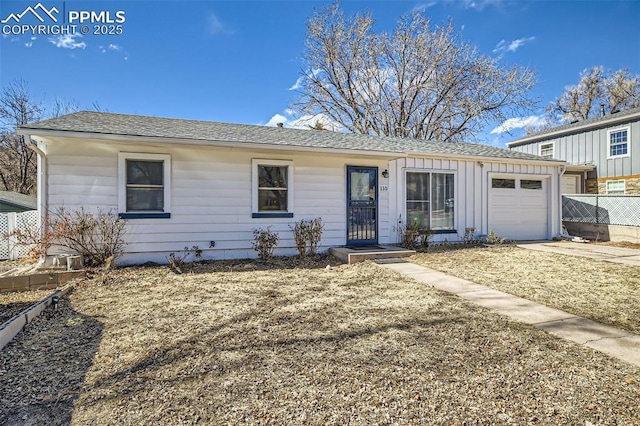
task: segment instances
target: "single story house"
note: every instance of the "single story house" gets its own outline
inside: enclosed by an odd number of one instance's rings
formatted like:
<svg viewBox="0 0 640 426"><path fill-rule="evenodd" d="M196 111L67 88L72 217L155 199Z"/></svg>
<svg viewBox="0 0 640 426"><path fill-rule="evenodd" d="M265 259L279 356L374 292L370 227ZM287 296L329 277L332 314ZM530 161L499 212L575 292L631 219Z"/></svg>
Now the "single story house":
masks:
<svg viewBox="0 0 640 426"><path fill-rule="evenodd" d="M325 225L321 247L399 243L399 222L416 221L435 232L434 241L460 241L468 227L476 228L478 234L488 234L491 229L500 236L521 240L549 239L561 233L560 184L565 162L485 145L444 143L332 132L116 114L84 111L23 126L17 132L29 139L38 155L38 207L42 215L59 207L70 209L114 209L127 221L127 249L120 263L165 262L167 254L197 245L206 259L256 257L251 245L254 229L271 227L281 237L276 255L296 254L291 228L296 220L321 217Z"/></svg>
<svg viewBox="0 0 640 426"><path fill-rule="evenodd" d="M37 210L37 201L35 196L31 196L11 191L0 191L0 213L21 212L32 210Z"/></svg>
<svg viewBox="0 0 640 426"><path fill-rule="evenodd" d="M640 108L608 114L603 113L598 117L541 131L513 141L507 144L510 149L515 151L540 155L546 158L551 158L565 161L569 163L562 179L562 193L567 194L592 193L597 194L640 194Z"/></svg>

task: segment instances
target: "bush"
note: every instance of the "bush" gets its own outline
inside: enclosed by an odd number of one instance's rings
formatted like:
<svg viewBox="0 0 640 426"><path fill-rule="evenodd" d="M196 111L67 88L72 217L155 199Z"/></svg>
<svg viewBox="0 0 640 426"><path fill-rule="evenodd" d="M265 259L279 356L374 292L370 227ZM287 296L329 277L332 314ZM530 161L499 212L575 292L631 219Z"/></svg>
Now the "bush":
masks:
<svg viewBox="0 0 640 426"><path fill-rule="evenodd" d="M505 237L498 237L493 230L490 230L489 234L486 236L485 241L488 244L497 244L499 245L508 242L508 239Z"/></svg>
<svg viewBox="0 0 640 426"><path fill-rule="evenodd" d="M99 209L95 214L82 209L73 211L60 207L54 212L47 214L44 230L38 229L14 233L19 244L32 246L30 256L45 256L52 245L68 249L83 256L85 265L94 267L113 264L117 258L123 254L125 245L124 239L126 222L111 210L107 211Z"/></svg>
<svg viewBox="0 0 640 426"><path fill-rule="evenodd" d="M425 248L429 246L429 243L433 235L433 233L430 228L423 228L419 221L411 221L405 224L400 217L398 224L398 230L400 238L400 244L403 248L414 249L421 247Z"/></svg>
<svg viewBox="0 0 640 426"><path fill-rule="evenodd" d="M173 252L169 254L167 258L169 269L175 272L182 275L184 266L188 263L187 259L192 253L194 257L194 262L198 262L202 261L202 250L198 246L194 245L191 249L188 247L184 247L182 254L177 255Z"/></svg>
<svg viewBox="0 0 640 426"><path fill-rule="evenodd" d="M263 261L268 261L273 255L273 253L279 241L279 236L268 227L267 229L253 229L253 239L252 246L254 250L258 252L259 258Z"/></svg>
<svg viewBox="0 0 640 426"><path fill-rule="evenodd" d="M292 229L297 249L301 258L307 255L313 255L317 253L318 246L322 238L323 230L323 225L322 220L320 217L310 220L303 219L294 223L296 224Z"/></svg>

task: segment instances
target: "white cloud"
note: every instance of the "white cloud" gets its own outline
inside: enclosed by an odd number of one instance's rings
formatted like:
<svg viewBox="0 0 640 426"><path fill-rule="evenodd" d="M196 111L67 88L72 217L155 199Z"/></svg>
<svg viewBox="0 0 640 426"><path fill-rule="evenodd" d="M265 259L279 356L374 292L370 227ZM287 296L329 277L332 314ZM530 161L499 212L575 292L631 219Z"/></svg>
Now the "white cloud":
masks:
<svg viewBox="0 0 640 426"><path fill-rule="evenodd" d="M114 50L116 51L121 50L121 46L114 44L109 44L108 48L110 49L108 50Z"/></svg>
<svg viewBox="0 0 640 426"><path fill-rule="evenodd" d="M547 120L543 114L538 116L518 117L508 119L499 126L491 130L490 134L496 134L507 133L514 129L522 129L528 127L535 128L546 124Z"/></svg>
<svg viewBox="0 0 640 426"><path fill-rule="evenodd" d="M87 45L85 42L78 42L74 39L77 37L82 37L79 35L63 34L65 35L60 35L49 39L49 41L57 47L61 48L72 49L72 50L78 48L85 49Z"/></svg>
<svg viewBox="0 0 640 426"><path fill-rule="evenodd" d="M26 44L25 42L25 47L29 48L33 46L33 42L27 42Z"/></svg>
<svg viewBox="0 0 640 426"><path fill-rule="evenodd" d="M208 20L208 27L210 34L216 34L226 32L224 24L220 21L216 14L212 13L210 13Z"/></svg>
<svg viewBox="0 0 640 426"><path fill-rule="evenodd" d="M502 4L502 0L464 0L464 7L468 9L472 9L482 11L485 7L490 6L494 6L498 7Z"/></svg>
<svg viewBox="0 0 640 426"><path fill-rule="evenodd" d="M304 76L300 76L293 85L289 88L287 90L291 91L300 89L302 86L302 82L303 82L305 77Z"/></svg>
<svg viewBox="0 0 640 426"><path fill-rule="evenodd" d="M518 48L531 41L535 40L534 36L523 38L518 39L508 42L504 39L499 42L493 50L494 53L509 52L515 52Z"/></svg>
<svg viewBox="0 0 640 426"><path fill-rule="evenodd" d="M288 119L284 116L280 114L275 114L265 125L265 126L270 127L276 127L278 123L283 123L283 124L287 123Z"/></svg>
<svg viewBox="0 0 640 426"><path fill-rule="evenodd" d="M283 112L287 115L276 114L264 125L270 127L275 127L278 123L282 123L284 128L291 128L309 130L319 122L323 125L324 129L339 132L343 131L344 129L340 124L332 120L327 116L325 114L305 115L298 117L294 116L294 111L290 109L287 109Z"/></svg>
<svg viewBox="0 0 640 426"><path fill-rule="evenodd" d="M418 12L422 13L426 11L427 9L436 5L437 3L434 1L431 2L421 3L413 7L412 11L414 12Z"/></svg>

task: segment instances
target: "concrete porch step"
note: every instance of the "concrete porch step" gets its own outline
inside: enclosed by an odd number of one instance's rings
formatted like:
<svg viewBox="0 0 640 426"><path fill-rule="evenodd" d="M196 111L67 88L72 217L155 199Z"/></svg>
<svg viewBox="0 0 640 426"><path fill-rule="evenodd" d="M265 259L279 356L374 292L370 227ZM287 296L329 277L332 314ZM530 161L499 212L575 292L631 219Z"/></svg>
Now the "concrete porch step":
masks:
<svg viewBox="0 0 640 426"><path fill-rule="evenodd" d="M328 251L334 256L346 263L351 264L368 260L391 259L408 257L416 253L415 250L410 250L395 246L383 245L376 245L378 246L364 247L333 247Z"/></svg>

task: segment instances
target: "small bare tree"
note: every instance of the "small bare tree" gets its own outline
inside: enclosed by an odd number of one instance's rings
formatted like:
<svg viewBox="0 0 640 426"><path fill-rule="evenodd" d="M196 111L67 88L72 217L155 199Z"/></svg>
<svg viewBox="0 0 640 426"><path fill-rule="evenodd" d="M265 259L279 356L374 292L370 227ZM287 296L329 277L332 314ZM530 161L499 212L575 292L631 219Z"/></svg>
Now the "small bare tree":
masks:
<svg viewBox="0 0 640 426"><path fill-rule="evenodd" d="M18 192L24 194L32 194L36 192L36 153L29 148L29 141L16 133L16 129L20 126L38 121L45 117L55 117L79 110L77 101L68 101L62 98L55 98L48 112L43 103L29 93L27 81L20 79L10 82L2 91L0 95L0 187L5 190Z"/></svg>
<svg viewBox="0 0 640 426"><path fill-rule="evenodd" d="M601 65L584 70L581 74L578 84L566 87L564 92L546 109L550 115L559 115L562 121L567 122L581 121L598 116L603 108L608 113L639 107L640 103L640 75L630 75L629 70L619 70L608 74Z"/></svg>
<svg viewBox="0 0 640 426"><path fill-rule="evenodd" d="M417 12L400 19L394 33L374 33L374 18L368 14L346 18L336 3L315 13L308 23L300 97L294 106L302 113L312 114L322 113L348 130L355 133L408 137L428 140L458 142L472 136L488 122L505 120L508 116L521 114L532 109L535 103L527 96L535 81L535 72L521 67L504 68L496 58L480 55L474 47L462 41L455 32L453 24L433 27L428 18Z"/></svg>
<svg viewBox="0 0 640 426"><path fill-rule="evenodd" d="M24 194L30 194L35 192L36 180L36 172L35 153L28 146L28 141L15 133L15 129L24 124L40 120L44 112L44 108L41 102L35 101L28 91L27 83L23 80L14 80L8 86L4 88L0 97L0 119L2 126L0 137L0 182L6 190L18 192Z"/></svg>

